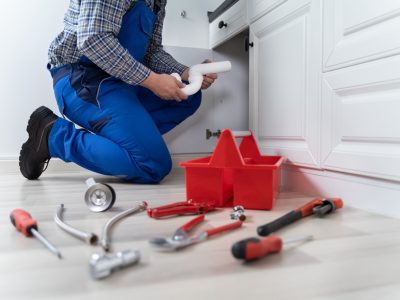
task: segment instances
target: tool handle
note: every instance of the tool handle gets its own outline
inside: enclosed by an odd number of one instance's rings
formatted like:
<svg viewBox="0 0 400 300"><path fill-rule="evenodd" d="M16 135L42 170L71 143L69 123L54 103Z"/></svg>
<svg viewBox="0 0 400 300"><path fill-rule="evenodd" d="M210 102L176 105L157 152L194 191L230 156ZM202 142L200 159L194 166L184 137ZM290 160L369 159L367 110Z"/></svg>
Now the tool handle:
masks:
<svg viewBox="0 0 400 300"><path fill-rule="evenodd" d="M206 232L208 237L222 232L238 228L238 227L242 226L243 221L238 221L218 227L210 229L205 231Z"/></svg>
<svg viewBox="0 0 400 300"><path fill-rule="evenodd" d="M203 221L204 221L205 215L201 215L197 217L186 223L180 227L181 230L186 232L190 230L195 226Z"/></svg>
<svg viewBox="0 0 400 300"><path fill-rule="evenodd" d="M20 209L15 209L11 212L10 217L10 219L12 223L17 229L19 231L25 236L28 237L32 236L31 228L36 230L38 229L37 222L37 221L33 220L30 214L24 210Z"/></svg>
<svg viewBox="0 0 400 300"><path fill-rule="evenodd" d="M343 200L340 198L330 198L331 201L333 201L336 207L336 209L344 208L343 207Z"/></svg>
<svg viewBox="0 0 400 300"><path fill-rule="evenodd" d="M187 214L199 214L200 212L199 208L198 208L194 206L180 206L182 207L176 206L178 207L173 207L165 209L161 209L155 208L150 211L147 212L150 217L155 218L161 218L169 216Z"/></svg>
<svg viewBox="0 0 400 300"><path fill-rule="evenodd" d="M231 249L232 254L235 258L239 259L248 260L246 261L257 259L265 256L272 253L279 253L282 248L282 239L275 235L272 235L264 239L252 238L246 239L235 243Z"/></svg>
<svg viewBox="0 0 400 300"><path fill-rule="evenodd" d="M183 201L179 202L176 202L165 205L160 206L152 208L147 209L150 211L156 209L167 209L171 208L178 207L186 206L190 204L188 201Z"/></svg>
<svg viewBox="0 0 400 300"><path fill-rule="evenodd" d="M266 236L284 227L285 226L290 224L302 218L302 214L301 211L291 211L283 216L271 222L264 225L257 227L257 231L260 236Z"/></svg>

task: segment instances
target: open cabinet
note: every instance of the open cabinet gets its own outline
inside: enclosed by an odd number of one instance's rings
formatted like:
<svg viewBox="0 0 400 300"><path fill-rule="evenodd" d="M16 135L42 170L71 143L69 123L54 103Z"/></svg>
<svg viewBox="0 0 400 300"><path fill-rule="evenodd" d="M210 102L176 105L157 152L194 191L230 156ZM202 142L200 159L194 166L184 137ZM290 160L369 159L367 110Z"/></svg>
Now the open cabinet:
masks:
<svg viewBox="0 0 400 300"><path fill-rule="evenodd" d="M215 9L222 1L193 1L182 3L182 1L173 0L168 1L165 28L165 44L164 49L179 61L189 66L200 63L208 58L214 61L222 61L229 60L232 64L232 71L221 74L212 87L207 90L203 91L202 103L199 110L192 116L179 125L172 131L164 136L171 153L176 154L195 154L212 152L216 144L218 132L225 128L236 130L249 130L249 97L248 93L249 87L249 55L245 49L244 44L247 33L243 32L233 35L229 40L210 50L208 38L205 43L200 43L196 36L200 38L209 37L209 31L207 15L207 11ZM207 132L213 136L207 138ZM172 28L180 30L172 32ZM181 17L183 10L185 17Z"/></svg>

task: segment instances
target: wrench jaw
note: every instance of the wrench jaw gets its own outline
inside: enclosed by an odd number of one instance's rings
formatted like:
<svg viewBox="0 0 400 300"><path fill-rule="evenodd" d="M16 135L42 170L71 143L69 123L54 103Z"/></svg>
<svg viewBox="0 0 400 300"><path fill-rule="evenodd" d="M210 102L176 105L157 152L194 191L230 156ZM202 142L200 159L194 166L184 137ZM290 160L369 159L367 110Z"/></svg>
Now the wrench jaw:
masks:
<svg viewBox="0 0 400 300"><path fill-rule="evenodd" d="M161 251L170 252L179 250L187 247L194 244L204 241L208 236L207 232L204 232L194 237L188 237L178 240L177 240L173 238L166 238L160 237L158 238L154 238L149 241L152 246L156 249Z"/></svg>
<svg viewBox="0 0 400 300"><path fill-rule="evenodd" d="M170 252L175 251L185 246L183 246L184 241L178 241L171 238L158 237L150 240L149 243L157 250L165 252Z"/></svg>

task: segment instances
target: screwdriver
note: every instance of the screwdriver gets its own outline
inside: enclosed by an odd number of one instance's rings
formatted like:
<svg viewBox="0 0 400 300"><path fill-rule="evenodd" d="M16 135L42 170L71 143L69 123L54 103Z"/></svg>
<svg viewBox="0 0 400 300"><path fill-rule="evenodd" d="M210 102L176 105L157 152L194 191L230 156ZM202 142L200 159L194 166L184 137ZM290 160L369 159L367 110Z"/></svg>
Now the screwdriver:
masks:
<svg viewBox="0 0 400 300"><path fill-rule="evenodd" d="M271 235L267 237L262 239L256 238L250 238L237 242L232 246L231 250L232 254L235 258L244 260L248 261L255 260L273 253L279 253L282 249L283 244L305 241L309 241L313 239L313 236L311 235L300 237L287 239L283 240L279 237L275 235Z"/></svg>
<svg viewBox="0 0 400 300"><path fill-rule="evenodd" d="M10 215L10 219L12 223L24 236L29 237L33 236L37 238L41 243L60 259L62 258L60 251L53 245L42 235L38 232L38 228L37 221L33 220L29 213L21 209L14 209Z"/></svg>

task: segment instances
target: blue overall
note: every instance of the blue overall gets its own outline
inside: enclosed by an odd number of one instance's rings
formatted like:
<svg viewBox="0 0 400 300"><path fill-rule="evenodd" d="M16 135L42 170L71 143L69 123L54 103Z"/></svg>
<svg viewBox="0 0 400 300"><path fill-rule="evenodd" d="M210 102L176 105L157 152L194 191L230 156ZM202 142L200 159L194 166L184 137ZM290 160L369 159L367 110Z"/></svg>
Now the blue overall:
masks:
<svg viewBox="0 0 400 300"><path fill-rule="evenodd" d="M60 112L70 120L60 118L53 124L48 140L50 156L59 158L66 162L73 162L85 168L98 173L122 177L127 180L142 183L158 183L170 172L172 164L170 155L162 136L195 112L201 104L201 92L189 97L186 101L179 102L162 100L146 88L130 85L104 72L83 56L80 62L50 69L53 80L55 95ZM147 6L143 0L139 0L131 10L127 12L123 18L121 29L117 37L119 41L137 61L143 62L156 18L155 13ZM83 129L77 129L74 124L79 125Z"/></svg>

